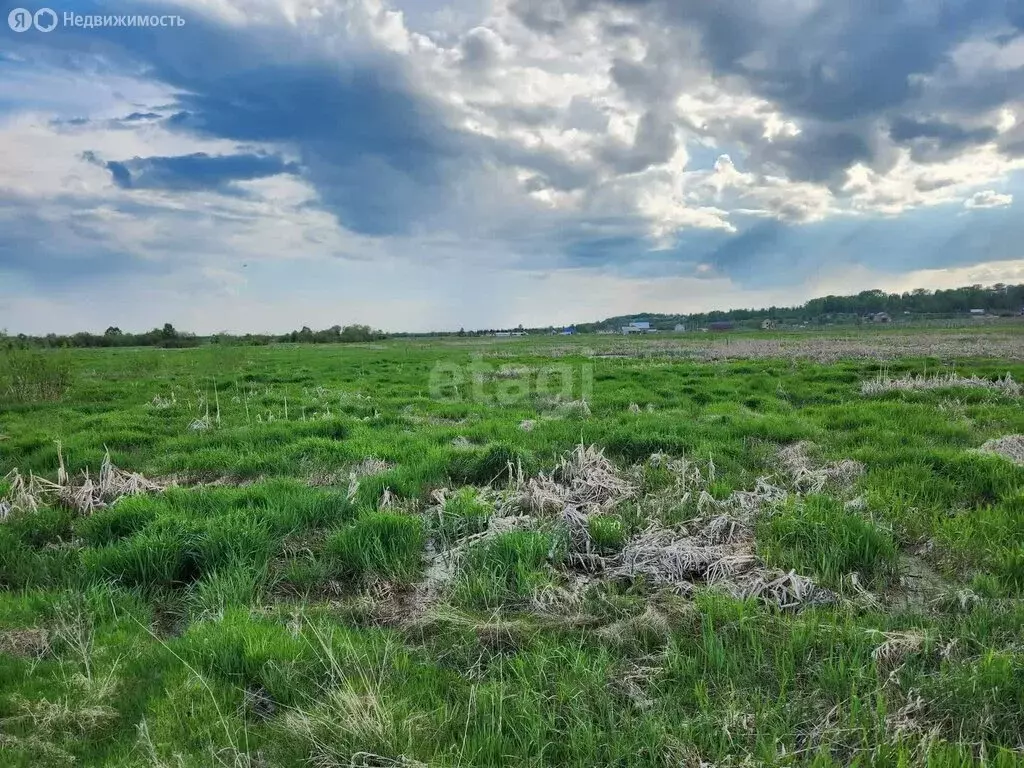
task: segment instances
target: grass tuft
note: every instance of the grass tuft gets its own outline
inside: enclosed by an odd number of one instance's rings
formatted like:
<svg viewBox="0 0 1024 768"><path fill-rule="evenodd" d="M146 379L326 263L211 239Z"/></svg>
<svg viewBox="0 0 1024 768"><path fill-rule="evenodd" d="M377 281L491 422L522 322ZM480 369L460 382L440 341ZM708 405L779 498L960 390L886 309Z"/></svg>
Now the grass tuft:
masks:
<svg viewBox="0 0 1024 768"><path fill-rule="evenodd" d="M881 579L893 573L897 563L898 549L892 533L855 513L846 510L842 502L827 496L813 495L800 500L792 501L773 515L766 517L757 529L757 552L770 565L812 574L831 586L839 585L846 574L857 573L867 581Z"/></svg>
<svg viewBox="0 0 1024 768"><path fill-rule="evenodd" d="M421 518L399 513L368 512L352 523L332 533L326 543L326 551L339 578L363 582L375 577L404 582L413 580L421 570L425 533Z"/></svg>

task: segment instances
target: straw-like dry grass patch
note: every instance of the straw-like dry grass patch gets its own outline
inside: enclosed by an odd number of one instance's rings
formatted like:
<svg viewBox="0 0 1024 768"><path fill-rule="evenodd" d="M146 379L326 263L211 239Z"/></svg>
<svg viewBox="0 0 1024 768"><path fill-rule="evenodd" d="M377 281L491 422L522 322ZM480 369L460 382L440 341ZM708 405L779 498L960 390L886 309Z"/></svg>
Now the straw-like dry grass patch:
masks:
<svg viewBox="0 0 1024 768"><path fill-rule="evenodd" d="M1018 465L1024 466L1024 435L1010 435L1000 438L994 438L985 442L980 449L983 452L998 455L1006 458Z"/></svg>

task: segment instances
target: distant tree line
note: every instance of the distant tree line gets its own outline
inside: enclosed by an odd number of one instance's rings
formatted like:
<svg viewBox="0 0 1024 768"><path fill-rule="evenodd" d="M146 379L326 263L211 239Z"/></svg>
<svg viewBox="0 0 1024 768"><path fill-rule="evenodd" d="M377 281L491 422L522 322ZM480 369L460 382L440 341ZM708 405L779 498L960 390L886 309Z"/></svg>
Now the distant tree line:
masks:
<svg viewBox="0 0 1024 768"><path fill-rule="evenodd" d="M207 337L179 331L168 322L162 327L143 333L125 333L119 327L111 326L102 334L81 332L70 335L49 334L44 336L31 336L20 334L11 336L0 330L0 348L77 348L144 347L180 348L200 346L204 342L228 345L266 345L272 343L310 343L314 344L367 342L387 338L387 334L364 325L336 326L320 331L313 331L308 327L282 335L256 334L235 335L223 333Z"/></svg>
<svg viewBox="0 0 1024 768"><path fill-rule="evenodd" d="M307 326L298 331L294 331L277 338L277 341L289 343L312 343L316 344L333 343L353 343L375 341L387 338L387 334L379 330L375 330L368 326L356 324L343 327L336 325L324 330L314 331Z"/></svg>
<svg viewBox="0 0 1024 768"><path fill-rule="evenodd" d="M879 313L885 313L894 316L908 312L914 315L945 317L968 313L972 310L980 309L992 314L1018 315L1024 305L1024 285L997 284L988 288L981 285L933 291L922 289L901 293L887 293L881 290L870 290L847 296L831 295L810 300L804 305L793 307L771 307L759 310L739 309L691 316L691 321L702 322L757 320L768 318L784 321L816 322L823 320L864 318Z"/></svg>
<svg viewBox="0 0 1024 768"><path fill-rule="evenodd" d="M791 323L855 322L879 313L887 313L895 319L905 313L926 318L947 318L965 314L978 309L994 315L1019 315L1024 307L1024 284L1016 285L998 284L986 287L981 285L933 291L922 289L901 293L887 293L881 290L870 290L847 296L831 295L813 299L802 305L787 307L774 306L758 309L734 309L686 315L640 314L610 318L601 322L576 326L581 332L620 327L637 320L648 320L658 330L672 330L676 324L682 323L689 327L702 327L713 322L727 322L755 324L765 319Z"/></svg>
<svg viewBox="0 0 1024 768"><path fill-rule="evenodd" d="M143 333L126 333L116 326L108 327L103 334L80 332L70 335L48 334L44 336L28 336L23 333L12 337L0 331L0 345L10 348L25 347L65 348L134 347L142 346L172 348L196 347L202 342L195 334L180 332L169 322L162 327Z"/></svg>

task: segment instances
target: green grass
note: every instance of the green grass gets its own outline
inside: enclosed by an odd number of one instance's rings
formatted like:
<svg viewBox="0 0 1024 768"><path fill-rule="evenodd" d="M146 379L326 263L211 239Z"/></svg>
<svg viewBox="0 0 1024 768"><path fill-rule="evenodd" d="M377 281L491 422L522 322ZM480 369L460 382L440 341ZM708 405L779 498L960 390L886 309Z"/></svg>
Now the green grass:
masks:
<svg viewBox="0 0 1024 768"><path fill-rule="evenodd" d="M764 519L758 530L758 553L768 564L818 577L824 583L837 586L845 575L855 572L869 582L892 575L896 568L898 549L891 533L857 513L844 510L843 503L827 496L811 496L799 502L791 502L783 509Z"/></svg>
<svg viewBox="0 0 1024 768"><path fill-rule="evenodd" d="M481 533L486 530L493 511L492 505L480 497L476 489L471 487L464 487L446 499L436 523L437 533L440 546L449 547L462 538Z"/></svg>
<svg viewBox="0 0 1024 768"><path fill-rule="evenodd" d="M83 518L55 502L0 522L0 765L348 766L363 752L382 765L634 766L715 764L816 765L1020 765L1024 678L1019 629L1024 623L1024 468L971 450L993 437L1024 432L1022 402L989 391L941 390L861 397L858 384L879 374L871 360L768 359L703 362L704 347L725 348L724 337L677 340L606 338L444 341L301 347L79 350L0 359L0 476L15 467L56 479L58 439L69 472L97 471L106 448L119 467L180 483L161 494L127 498ZM837 592L836 603L797 611L731 598L716 586L674 591L579 571L554 514L464 548L450 566L452 581L433 593L422 584L437 568L435 554L500 524L494 495L544 471L579 443L599 445L637 485L640 497L590 517L591 552L611 558L651 522L684 523L701 516L697 494L683 498L670 471L647 460L653 452L685 457L716 476L707 491L719 502L777 472L778 447L811 440L816 461L860 460L866 472L852 487L787 500L758 518L755 550L766 566L798 572ZM590 376L589 415L529 389L552 363ZM1024 364L995 359L956 359L959 374L1024 379ZM466 367L458 396L432 397L431 371L452 364ZM891 375L940 371L952 353L890 361ZM351 487L349 474L371 456L387 466ZM920 349L947 349L959 332L927 335ZM873 330L853 337L885 346L888 335ZM209 429L189 428L209 413Z"/></svg>
<svg viewBox="0 0 1024 768"><path fill-rule="evenodd" d="M420 570L425 535L423 521L418 517L397 513L374 512L365 514L354 522L332 533L327 542L326 549L339 578L361 581L376 577L400 581L408 581L414 578Z"/></svg>
<svg viewBox="0 0 1024 768"><path fill-rule="evenodd" d="M550 535L529 531L520 531L501 534L484 544L469 550L461 577L455 586L456 601L474 609L493 611L506 607L519 608L532 596L533 592L550 578L545 567L555 543Z"/></svg>

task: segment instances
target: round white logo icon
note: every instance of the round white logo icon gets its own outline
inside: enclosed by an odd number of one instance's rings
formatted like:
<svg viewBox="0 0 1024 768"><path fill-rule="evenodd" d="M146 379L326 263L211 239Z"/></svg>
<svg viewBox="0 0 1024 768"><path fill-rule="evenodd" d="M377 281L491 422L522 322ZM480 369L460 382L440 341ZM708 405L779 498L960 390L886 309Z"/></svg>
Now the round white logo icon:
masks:
<svg viewBox="0 0 1024 768"><path fill-rule="evenodd" d="M8 16L8 23L10 28L16 32L24 32L33 26L33 15L29 10L22 8L16 8L11 10Z"/></svg>
<svg viewBox="0 0 1024 768"><path fill-rule="evenodd" d="M33 20L35 28L41 32L51 32L57 25L57 17L55 12L48 8L42 8L35 13Z"/></svg>

